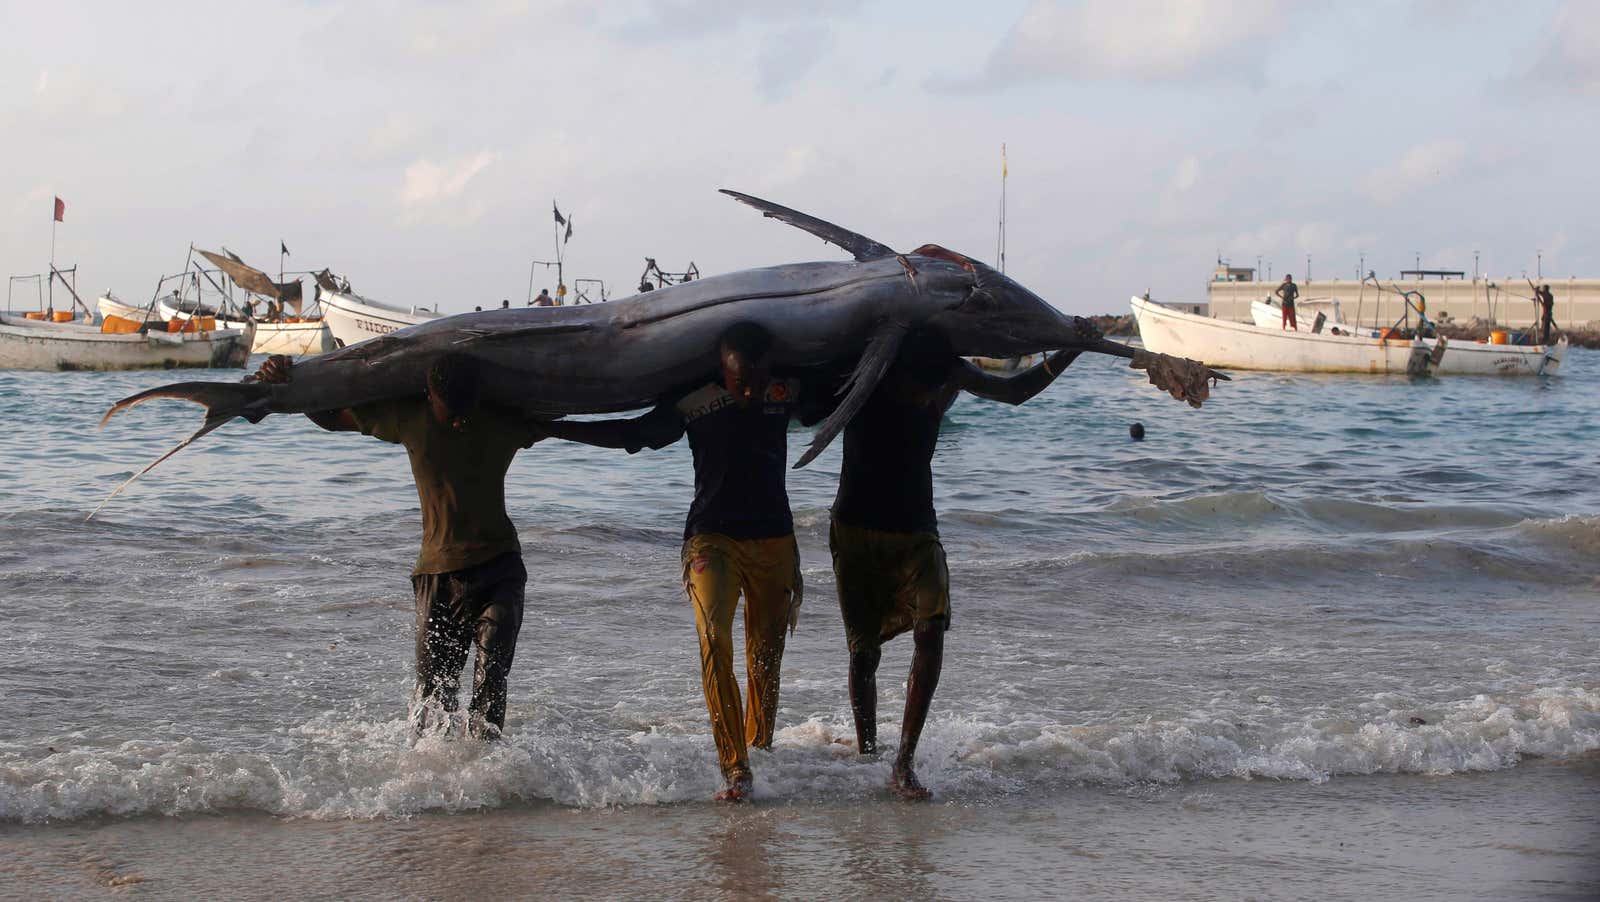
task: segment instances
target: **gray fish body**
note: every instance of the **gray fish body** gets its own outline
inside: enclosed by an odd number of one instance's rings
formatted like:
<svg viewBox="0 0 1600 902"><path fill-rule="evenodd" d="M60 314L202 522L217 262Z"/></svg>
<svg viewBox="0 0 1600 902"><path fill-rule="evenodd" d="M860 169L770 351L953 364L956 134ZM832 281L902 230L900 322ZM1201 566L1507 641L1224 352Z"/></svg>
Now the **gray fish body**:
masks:
<svg viewBox="0 0 1600 902"><path fill-rule="evenodd" d="M162 398L189 400L207 408L201 429L126 481L110 497L184 447L236 417L256 422L271 413L313 413L423 394L431 364L447 353L467 353L479 362L483 399L533 418L620 412L653 405L662 396L715 372L717 339L740 321L761 325L773 336L772 361L778 367L811 367L846 361L853 367L837 407L820 425L797 467L814 459L861 409L888 369L906 332L923 325L939 328L960 355L1009 357L1049 350L1086 350L1133 358L1139 352L1104 339L1087 320L1066 316L1012 279L981 263L933 244L900 255L884 244L796 210L727 190L734 199L851 252L855 262L815 262L754 269L694 281L600 305L484 311L430 321L297 363L287 384L184 382L150 389L116 402L101 421L139 403ZM1194 362L1165 360L1151 372L1151 381L1198 407L1208 392L1205 378L1225 378Z"/></svg>
<svg viewBox="0 0 1600 902"><path fill-rule="evenodd" d="M686 283L605 304L484 311L430 321L294 364L292 381L271 387L267 409L280 413L329 410L422 393L428 365L444 353L461 352L476 357L483 369L485 399L532 416L617 412L647 406L666 393L715 370L717 338L731 325L745 320L763 326L774 335L773 364L782 367L806 367L856 357L884 327L942 326L958 353L1007 356L1083 343L1071 321L1017 285L1032 307L1004 317L1004 298L978 288L983 275L950 262L913 255L900 260L804 263L748 270Z"/></svg>

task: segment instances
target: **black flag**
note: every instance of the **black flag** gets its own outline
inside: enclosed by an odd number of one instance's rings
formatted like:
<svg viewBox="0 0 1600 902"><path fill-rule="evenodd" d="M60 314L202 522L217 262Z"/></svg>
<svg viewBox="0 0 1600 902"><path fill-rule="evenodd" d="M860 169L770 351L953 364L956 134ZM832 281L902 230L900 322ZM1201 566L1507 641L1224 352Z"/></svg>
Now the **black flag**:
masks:
<svg viewBox="0 0 1600 902"><path fill-rule="evenodd" d="M572 237L572 223L571 225L570 217L566 222L566 228L563 240L563 245Z"/></svg>
<svg viewBox="0 0 1600 902"><path fill-rule="evenodd" d="M559 210L559 208L553 201L554 220L557 225L567 225L567 220L562 215Z"/></svg>
<svg viewBox="0 0 1600 902"><path fill-rule="evenodd" d="M291 255L282 239L280 239L280 250L281 254L286 255Z"/></svg>

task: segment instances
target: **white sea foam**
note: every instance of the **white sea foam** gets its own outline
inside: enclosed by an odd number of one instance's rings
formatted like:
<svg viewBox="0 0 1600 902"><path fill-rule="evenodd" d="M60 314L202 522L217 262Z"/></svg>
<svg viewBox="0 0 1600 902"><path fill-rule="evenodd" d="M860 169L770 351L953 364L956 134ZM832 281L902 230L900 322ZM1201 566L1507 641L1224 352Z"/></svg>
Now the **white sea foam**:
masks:
<svg viewBox="0 0 1600 902"><path fill-rule="evenodd" d="M0 749L0 820L31 822L100 816L171 815L244 809L322 819L387 817L545 802L582 808L698 801L717 789L716 770L708 735L654 730L592 741L567 730L541 731L527 724L497 744L428 737L411 743L406 723L327 716L290 731L284 749L252 752L221 751L192 740L126 742L112 748L79 748L38 757L14 747ZM930 721L919 755L919 773L946 798L973 799L1069 784L1167 783L1260 778L1319 781L1364 774L1447 774L1510 768L1528 756L1568 757L1600 748L1600 692L1574 687L1546 687L1513 697L1478 695L1442 707L1436 721L1413 727L1403 711L1386 709L1369 721L1307 716L1266 727L1246 727L1208 711L1170 720L1092 724L996 723L971 716ZM753 752L758 795L794 799L880 792L888 777L890 758L866 759L856 755L850 726L816 717L781 729L772 753Z"/></svg>

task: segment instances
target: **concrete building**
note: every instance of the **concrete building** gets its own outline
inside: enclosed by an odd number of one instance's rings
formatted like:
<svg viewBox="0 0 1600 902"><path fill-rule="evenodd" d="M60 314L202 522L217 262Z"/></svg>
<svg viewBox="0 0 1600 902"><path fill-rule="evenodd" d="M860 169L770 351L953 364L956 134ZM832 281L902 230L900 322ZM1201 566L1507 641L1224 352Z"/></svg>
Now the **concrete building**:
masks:
<svg viewBox="0 0 1600 902"><path fill-rule="evenodd" d="M1381 292L1369 281L1364 283L1353 280L1315 280L1298 284L1301 300L1337 298L1346 320L1385 326L1401 317L1405 303L1392 289L1420 291L1425 296L1429 318L1439 321L1463 321L1477 317L1521 329L1533 325L1538 315L1528 281L1521 277L1469 279L1462 273L1406 272L1401 279L1380 279ZM1219 266L1208 286L1209 316L1249 323L1251 301L1271 298L1280 281L1256 281L1254 269ZM1544 278L1534 283L1550 285L1555 302L1554 314L1557 324L1568 328L1600 322L1600 278ZM1188 309L1194 304L1179 302L1172 305Z"/></svg>

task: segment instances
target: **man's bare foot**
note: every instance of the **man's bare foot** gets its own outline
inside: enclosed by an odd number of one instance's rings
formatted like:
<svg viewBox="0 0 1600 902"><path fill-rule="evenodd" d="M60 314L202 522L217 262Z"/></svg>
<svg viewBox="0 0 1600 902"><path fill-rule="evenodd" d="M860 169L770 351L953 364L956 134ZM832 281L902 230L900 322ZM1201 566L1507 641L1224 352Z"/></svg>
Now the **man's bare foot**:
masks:
<svg viewBox="0 0 1600 902"><path fill-rule="evenodd" d="M737 773L729 779L728 786L713 797L713 801L736 803L748 800L753 792L753 778L748 772Z"/></svg>
<svg viewBox="0 0 1600 902"><path fill-rule="evenodd" d="M913 771L909 767L903 768L896 767L891 777L890 784L891 789L907 801L924 801L932 798L932 792L920 782Z"/></svg>

